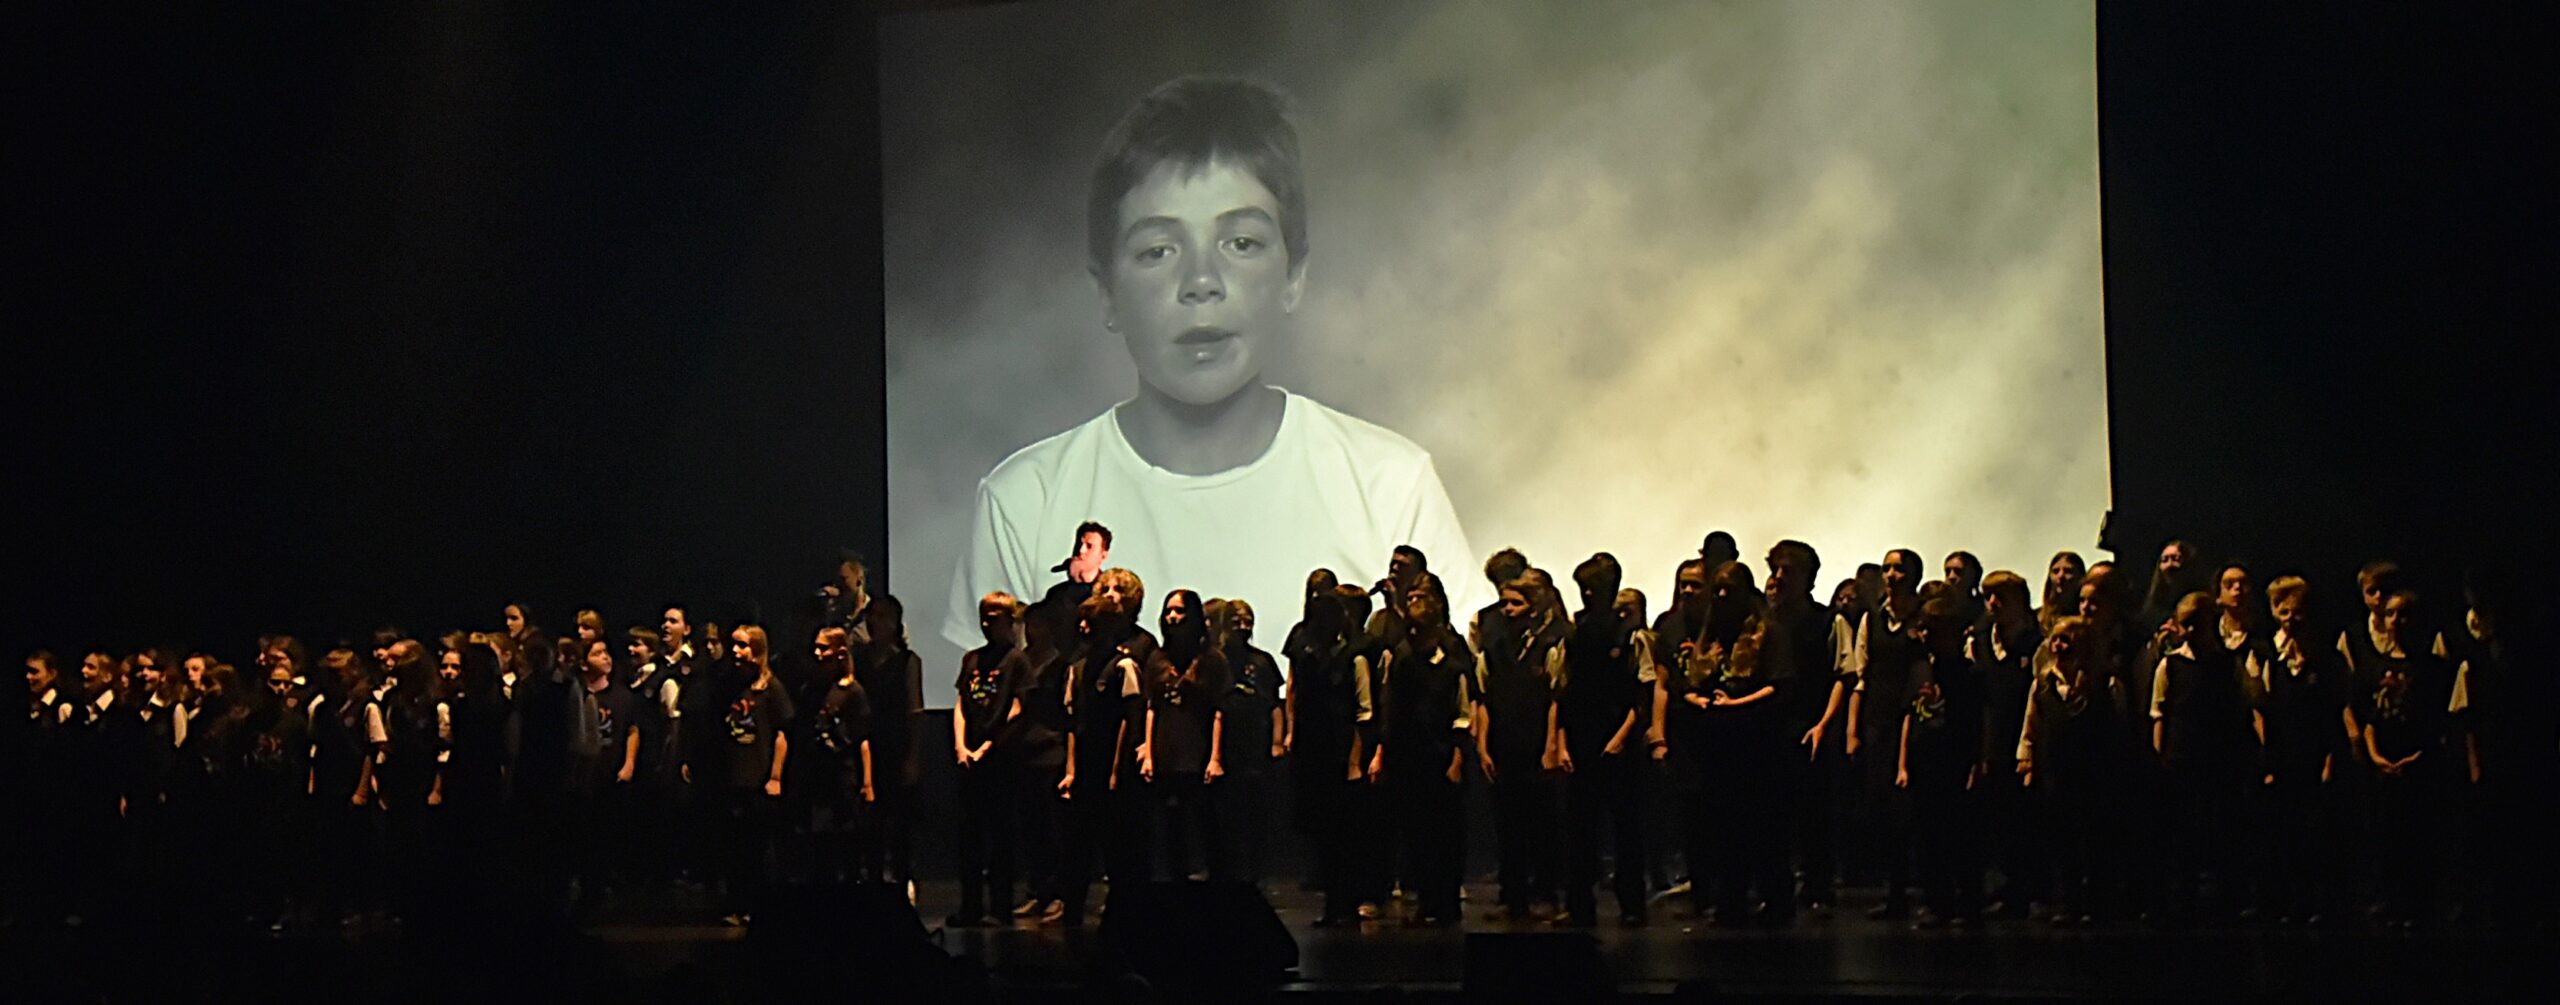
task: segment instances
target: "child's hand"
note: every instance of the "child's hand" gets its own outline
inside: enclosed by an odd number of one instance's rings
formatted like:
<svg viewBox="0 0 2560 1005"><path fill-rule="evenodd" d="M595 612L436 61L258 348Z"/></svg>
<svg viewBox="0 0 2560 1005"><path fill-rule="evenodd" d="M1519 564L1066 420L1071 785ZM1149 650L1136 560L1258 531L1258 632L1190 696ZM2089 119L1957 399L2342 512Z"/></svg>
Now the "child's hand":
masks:
<svg viewBox="0 0 2560 1005"><path fill-rule="evenodd" d="M1898 768L1896 773L1895 784L1897 788L1908 788L1910 779L1907 770Z"/></svg>

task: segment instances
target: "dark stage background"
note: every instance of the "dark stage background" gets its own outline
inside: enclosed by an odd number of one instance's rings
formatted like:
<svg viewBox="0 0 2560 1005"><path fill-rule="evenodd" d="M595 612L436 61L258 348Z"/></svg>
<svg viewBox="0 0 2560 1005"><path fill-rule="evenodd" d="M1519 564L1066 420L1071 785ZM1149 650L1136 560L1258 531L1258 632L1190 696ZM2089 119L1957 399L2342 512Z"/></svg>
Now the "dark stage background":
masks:
<svg viewBox="0 0 2560 1005"><path fill-rule="evenodd" d="M581 605L628 623L677 596L722 619L754 611L785 624L843 547L885 555L878 182L872 10L552 10L479 5L167 9L45 5L12 32L11 220L20 250L9 317L14 331L10 569L18 583L4 641L15 649L180 642L243 661L255 632L286 629L321 642L392 620L418 631L495 625L500 602L524 597L554 631ZM2104 2L2098 31L2113 493L2127 544L2147 548L2172 531L2274 567L2308 568L2342 614L2345 577L2363 557L2390 553L2442 578L2467 557L2551 554L2547 373L2524 357L2546 333L2550 164L2528 151L2550 121L2531 27L2493 10Z"/></svg>

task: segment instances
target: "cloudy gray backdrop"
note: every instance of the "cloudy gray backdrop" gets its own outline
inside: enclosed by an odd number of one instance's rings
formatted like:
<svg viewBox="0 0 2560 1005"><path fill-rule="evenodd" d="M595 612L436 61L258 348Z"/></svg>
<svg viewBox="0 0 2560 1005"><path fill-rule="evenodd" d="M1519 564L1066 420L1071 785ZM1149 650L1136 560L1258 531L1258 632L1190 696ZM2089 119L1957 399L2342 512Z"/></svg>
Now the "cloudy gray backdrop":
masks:
<svg viewBox="0 0 2560 1005"><path fill-rule="evenodd" d="M1084 270L1083 186L1103 133L1140 93L1183 72L1239 73L1273 83L1295 98L1309 192L1310 274L1295 344L1275 351L1268 378L1403 433L1431 451L1472 541L1483 550L1513 544L1559 574L1596 549L1613 550L1656 602L1705 529L1730 529L1753 557L1778 536L1804 537L1826 554L1825 584L1901 544L1938 556L1959 546L2035 579L2052 550L2088 547L2107 504L2093 9L2083 2L1696 2L1692 0L1299 0L1273 3L1051 2L891 18L882 37L890 513L895 582L936 678L957 659L936 636L979 478L1012 450L1089 418L1135 392L1134 375ZM1481 556L1433 556L1459 574Z"/></svg>

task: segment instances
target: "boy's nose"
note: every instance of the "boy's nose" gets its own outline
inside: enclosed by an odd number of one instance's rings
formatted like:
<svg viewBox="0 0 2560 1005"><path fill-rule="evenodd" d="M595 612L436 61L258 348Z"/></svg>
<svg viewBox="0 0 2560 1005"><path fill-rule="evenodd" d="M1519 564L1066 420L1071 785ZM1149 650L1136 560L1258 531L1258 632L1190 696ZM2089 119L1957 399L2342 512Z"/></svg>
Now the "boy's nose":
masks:
<svg viewBox="0 0 2560 1005"><path fill-rule="evenodd" d="M1200 265L1194 268L1186 278L1180 292L1181 303L1198 304L1222 301L1224 297L1223 279L1215 265L1204 256Z"/></svg>

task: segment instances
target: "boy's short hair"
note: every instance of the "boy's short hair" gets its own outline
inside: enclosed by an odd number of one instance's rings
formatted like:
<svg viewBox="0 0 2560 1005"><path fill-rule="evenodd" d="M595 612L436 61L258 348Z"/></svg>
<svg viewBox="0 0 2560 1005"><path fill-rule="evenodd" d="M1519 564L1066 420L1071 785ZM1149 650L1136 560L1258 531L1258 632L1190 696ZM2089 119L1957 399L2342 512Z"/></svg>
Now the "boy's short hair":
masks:
<svg viewBox="0 0 2560 1005"><path fill-rule="evenodd" d="M1529 570L1530 564L1523 553L1514 548L1504 548L1492 554L1487 560L1484 571L1488 580L1497 584L1506 583L1519 578Z"/></svg>
<svg viewBox="0 0 2560 1005"><path fill-rule="evenodd" d="M2283 603L2288 600L2298 600L2306 596L2309 588L2307 580L2297 575L2286 575L2278 578L2269 585L2267 593L2270 606Z"/></svg>
<svg viewBox="0 0 2560 1005"><path fill-rule="evenodd" d="M1794 539L1784 539L1773 545L1767 557L1768 562L1773 568L1782 565L1799 570L1808 589L1815 581L1820 569L1820 560L1817 551L1810 544Z"/></svg>
<svg viewBox="0 0 2560 1005"><path fill-rule="evenodd" d="M1623 577L1622 567L1612 554L1604 551L1596 553L1578 565L1572 576L1583 593L1595 595L1606 595L1614 601Z"/></svg>
<svg viewBox="0 0 2560 1005"><path fill-rule="evenodd" d="M1090 181L1088 197L1088 247L1091 267L1101 273L1113 259L1120 238L1118 217L1122 198L1162 165L1172 164L1192 173L1216 161L1225 161L1247 172L1268 189L1279 204L1281 228L1291 270L1301 268L1307 252L1306 204L1297 131L1288 116L1288 100L1272 87L1238 77L1194 75L1169 80L1142 96L1107 135Z"/></svg>
<svg viewBox="0 0 2560 1005"><path fill-rule="evenodd" d="M1113 535L1108 527L1098 521L1088 520L1079 524L1073 541L1079 546L1086 535L1095 534L1100 536L1104 548L1106 552L1113 544Z"/></svg>

